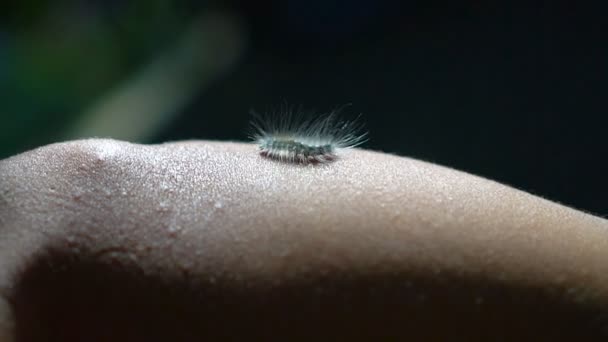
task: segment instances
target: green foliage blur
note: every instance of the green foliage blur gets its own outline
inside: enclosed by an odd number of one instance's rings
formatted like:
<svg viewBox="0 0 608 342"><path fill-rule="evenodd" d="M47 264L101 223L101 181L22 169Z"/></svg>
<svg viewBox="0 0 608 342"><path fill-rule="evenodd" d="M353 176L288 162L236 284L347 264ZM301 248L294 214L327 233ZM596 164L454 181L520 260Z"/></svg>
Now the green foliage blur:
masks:
<svg viewBox="0 0 608 342"><path fill-rule="evenodd" d="M371 137L365 148L423 159L490 178L595 213L607 214L606 108L605 81L608 77L604 3L520 2L348 0L201 0L4 0L0 2L0 159L53 142L86 137L107 137L136 142L150 143L197 138L222 140L245 139L249 110L264 112L284 103L324 112L350 102L353 115L361 114Z"/></svg>
<svg viewBox="0 0 608 342"><path fill-rule="evenodd" d="M113 87L125 81L143 65L172 45L186 29L198 12L180 2L158 0L150 1L55 1L29 0L25 1L9 1L0 5L0 65L0 159L36 146L65 138L71 124L90 106Z"/></svg>

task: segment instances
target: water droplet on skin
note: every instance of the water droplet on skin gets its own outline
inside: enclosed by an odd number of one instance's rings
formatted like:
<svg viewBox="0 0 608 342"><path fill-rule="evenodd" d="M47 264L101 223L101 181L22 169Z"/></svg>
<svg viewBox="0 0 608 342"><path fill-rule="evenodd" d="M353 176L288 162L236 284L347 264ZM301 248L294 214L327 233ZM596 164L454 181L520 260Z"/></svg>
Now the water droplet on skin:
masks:
<svg viewBox="0 0 608 342"><path fill-rule="evenodd" d="M168 204L165 202L160 202L159 204L158 211L167 211L168 209Z"/></svg>
<svg viewBox="0 0 608 342"><path fill-rule="evenodd" d="M176 225L170 225L168 228L169 235L171 236L175 236L181 229L181 227Z"/></svg>
<svg viewBox="0 0 608 342"><path fill-rule="evenodd" d="M66 238L68 246L73 246L75 243L76 238L75 237L70 235Z"/></svg>
<svg viewBox="0 0 608 342"><path fill-rule="evenodd" d="M104 254L104 257L111 261L116 261L120 259L120 253L119 253L115 251L111 251Z"/></svg>

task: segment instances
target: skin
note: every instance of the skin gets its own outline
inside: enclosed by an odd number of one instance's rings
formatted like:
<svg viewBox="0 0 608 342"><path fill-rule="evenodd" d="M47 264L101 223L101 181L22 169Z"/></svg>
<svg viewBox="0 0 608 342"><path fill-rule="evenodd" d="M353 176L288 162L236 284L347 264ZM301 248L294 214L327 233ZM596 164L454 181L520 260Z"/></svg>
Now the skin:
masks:
<svg viewBox="0 0 608 342"><path fill-rule="evenodd" d="M145 146L110 140L91 139L50 145L0 161L0 340L125 341L228 339L266 339L285 340L338 339L511 340L605 339L608 335L608 221L485 179L418 160L358 149L342 151L338 160L326 165L293 166L263 158L252 144L197 141Z"/></svg>

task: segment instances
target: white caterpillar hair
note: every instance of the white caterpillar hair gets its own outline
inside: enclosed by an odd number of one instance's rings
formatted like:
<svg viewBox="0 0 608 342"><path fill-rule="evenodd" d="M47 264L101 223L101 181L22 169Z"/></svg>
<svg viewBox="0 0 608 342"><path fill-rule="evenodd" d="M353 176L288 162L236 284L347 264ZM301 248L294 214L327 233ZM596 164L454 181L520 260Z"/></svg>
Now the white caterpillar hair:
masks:
<svg viewBox="0 0 608 342"><path fill-rule="evenodd" d="M352 148L360 145L367 141L367 135L358 119L351 121L340 120L338 116L340 109L316 117L309 113L289 109L261 117L252 111L254 117L251 124L253 129L251 137L259 146L260 154L265 157L281 161L300 164L325 163L335 160L340 149Z"/></svg>

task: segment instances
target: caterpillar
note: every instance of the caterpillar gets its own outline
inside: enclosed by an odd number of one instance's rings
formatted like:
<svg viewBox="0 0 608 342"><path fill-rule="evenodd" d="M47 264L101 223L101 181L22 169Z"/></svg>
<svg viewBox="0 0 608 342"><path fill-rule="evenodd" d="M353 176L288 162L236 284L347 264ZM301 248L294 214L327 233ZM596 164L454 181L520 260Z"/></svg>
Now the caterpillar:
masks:
<svg viewBox="0 0 608 342"><path fill-rule="evenodd" d="M367 142L367 135L358 119L351 121L340 120L338 116L340 110L335 110L329 113L315 117L311 114L305 114L301 111L288 110L281 113L262 117L253 112L252 129L251 139L258 144L260 155L267 158L295 164L310 164L327 163L337 159L339 150L355 147Z"/></svg>

